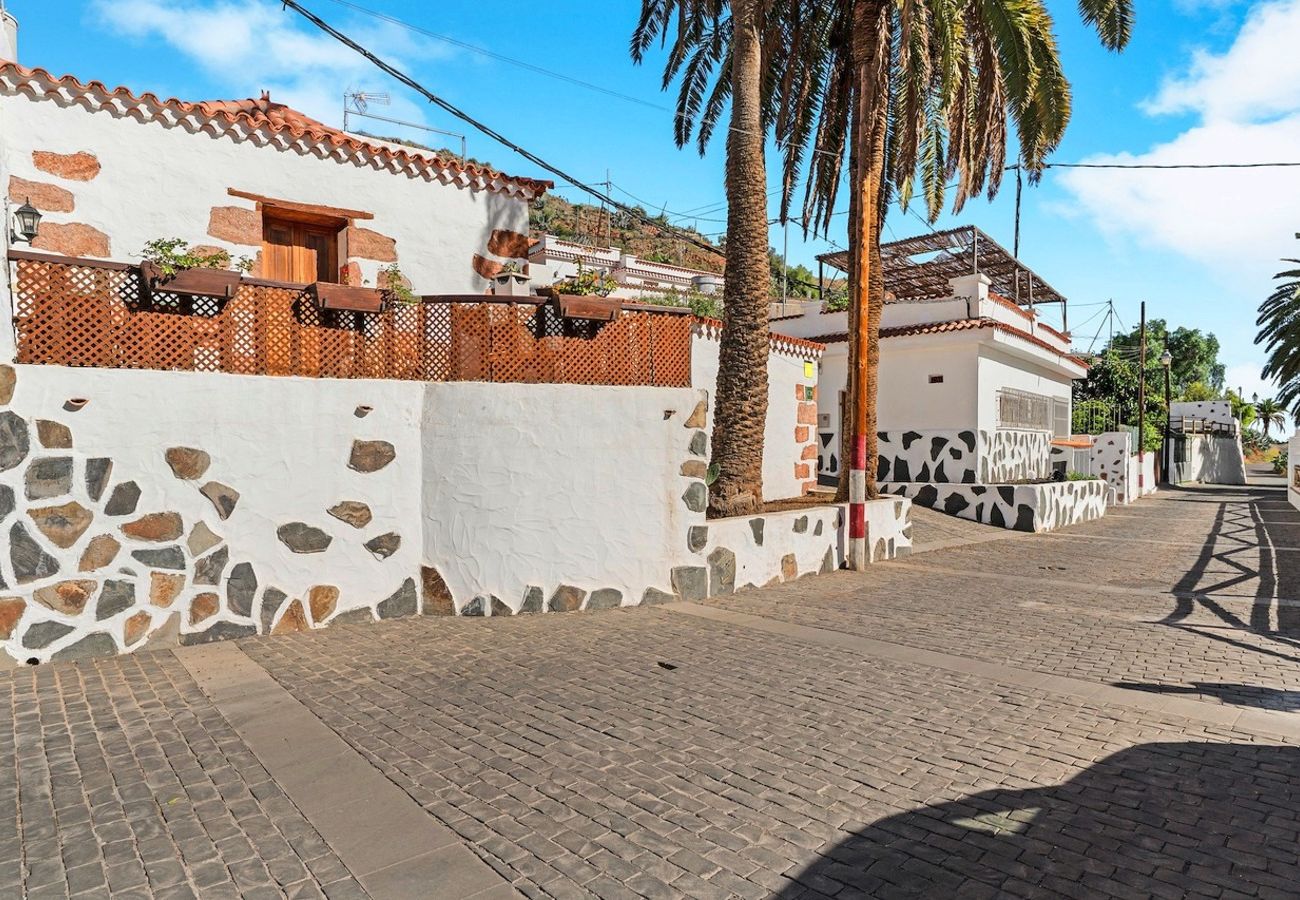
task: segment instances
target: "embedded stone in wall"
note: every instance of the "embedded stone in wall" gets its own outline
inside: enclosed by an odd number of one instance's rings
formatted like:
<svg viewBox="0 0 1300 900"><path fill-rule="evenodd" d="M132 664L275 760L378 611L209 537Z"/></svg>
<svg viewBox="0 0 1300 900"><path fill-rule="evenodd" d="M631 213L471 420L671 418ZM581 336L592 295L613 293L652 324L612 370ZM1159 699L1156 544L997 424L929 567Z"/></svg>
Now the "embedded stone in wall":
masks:
<svg viewBox="0 0 1300 900"><path fill-rule="evenodd" d="M346 611L341 613L332 618L330 625L349 624L356 624L371 623L375 621L372 611L366 607Z"/></svg>
<svg viewBox="0 0 1300 900"><path fill-rule="evenodd" d="M501 263L489 259L477 253L472 256L472 268L480 277L490 281L503 271L504 267Z"/></svg>
<svg viewBox="0 0 1300 900"><path fill-rule="evenodd" d="M113 465L112 460L107 458L94 458L87 461L85 467L85 479L87 492L91 500L98 501L106 488Z"/></svg>
<svg viewBox="0 0 1300 900"><path fill-rule="evenodd" d="M12 635L15 627L25 611L26 603L22 598L10 597L8 598L0 598L0 640L8 640Z"/></svg>
<svg viewBox="0 0 1300 900"><path fill-rule="evenodd" d="M81 151L70 153L62 153L40 150L33 150L32 155L33 163L38 170L69 180L82 181L90 181L99 174L101 167L97 157L92 153Z"/></svg>
<svg viewBox="0 0 1300 900"><path fill-rule="evenodd" d="M421 566L423 611L427 615L454 615L456 611L452 594L438 570L430 566Z"/></svg>
<svg viewBox="0 0 1300 900"><path fill-rule="evenodd" d="M370 507L362 501L342 501L326 510L330 515L358 529L364 528L372 519L372 513Z"/></svg>
<svg viewBox="0 0 1300 900"><path fill-rule="evenodd" d="M817 447L813 444L808 444L803 448L800 459L805 461L812 460L817 458Z"/></svg>
<svg viewBox="0 0 1300 900"><path fill-rule="evenodd" d="M111 579L104 582L97 600L95 614L97 620L104 620L128 609L135 604L135 584L131 581Z"/></svg>
<svg viewBox="0 0 1300 900"><path fill-rule="evenodd" d="M38 440L42 447L49 449L71 449L73 444L71 431L65 424L39 418L35 423L37 428Z"/></svg>
<svg viewBox="0 0 1300 900"><path fill-rule="evenodd" d="M765 528L765 519L761 518L750 519L749 524L756 546L763 547Z"/></svg>
<svg viewBox="0 0 1300 900"><path fill-rule="evenodd" d="M179 643L186 646L202 644L225 640L231 640L256 635L257 631L256 626L220 621L201 632L188 634L180 634Z"/></svg>
<svg viewBox="0 0 1300 900"><path fill-rule="evenodd" d="M820 570L820 574L828 574L836 570L835 558L833 549L828 546L823 558Z"/></svg>
<svg viewBox="0 0 1300 900"><path fill-rule="evenodd" d="M697 601L705 599L708 595L708 570L701 566L685 566L672 568L670 575L670 580L675 594L684 601Z"/></svg>
<svg viewBox="0 0 1300 900"><path fill-rule="evenodd" d="M353 470L365 473L370 473L380 470L392 462L395 458L395 448L391 443L381 440L366 441L360 440L354 440L348 464Z"/></svg>
<svg viewBox="0 0 1300 900"><path fill-rule="evenodd" d="M393 594L378 604L376 611L380 619L387 619L415 615L417 611L417 593L414 578L407 578Z"/></svg>
<svg viewBox="0 0 1300 900"><path fill-rule="evenodd" d="M810 426L804 425L795 425L795 442L801 444L805 443L809 440L810 434Z"/></svg>
<svg viewBox="0 0 1300 900"><path fill-rule="evenodd" d="M586 606L586 610L598 610L618 608L622 605L622 592L616 589L607 588L596 590L592 592Z"/></svg>
<svg viewBox="0 0 1300 900"><path fill-rule="evenodd" d="M22 639L22 646L29 649L42 649L73 632L73 627L62 623L51 621L37 623L28 627Z"/></svg>
<svg viewBox="0 0 1300 900"><path fill-rule="evenodd" d="M210 481L199 490L213 505L219 517L223 520L228 519L235 509L240 496L239 492L230 487L219 482Z"/></svg>
<svg viewBox="0 0 1300 900"><path fill-rule="evenodd" d="M708 495L706 485L702 482L692 482L684 493L681 498L688 509L695 512L704 512L707 506Z"/></svg>
<svg viewBox="0 0 1300 900"><path fill-rule="evenodd" d="M0 485L0 521L2 521L12 513L16 506L14 493L8 486Z"/></svg>
<svg viewBox="0 0 1300 900"><path fill-rule="evenodd" d="M495 617L504 616L510 616L515 613L512 609L495 595L490 595L490 606L491 616Z"/></svg>
<svg viewBox="0 0 1300 900"><path fill-rule="evenodd" d="M262 633L270 633L276 614L284 603L288 600L288 596L282 591L274 587L267 587L263 593L260 617Z"/></svg>
<svg viewBox="0 0 1300 900"><path fill-rule="evenodd" d="M37 529L43 534L56 546L62 549L67 549L73 546L89 527L93 519L93 514L74 500L61 505L28 509L28 513Z"/></svg>
<svg viewBox="0 0 1300 900"><path fill-rule="evenodd" d="M185 576L181 574L172 574L160 572L150 572L150 603L154 606L162 608L170 607L183 589L185 584Z"/></svg>
<svg viewBox="0 0 1300 900"><path fill-rule="evenodd" d="M251 246L261 246L263 238L263 225L261 213L254 209L227 206L211 208L207 234L212 237L235 244Z"/></svg>
<svg viewBox="0 0 1300 900"><path fill-rule="evenodd" d="M134 513L141 495L140 487L133 480L119 484L114 488L104 509L105 514L112 516L128 515Z"/></svg>
<svg viewBox="0 0 1300 900"><path fill-rule="evenodd" d="M24 476L26 497L30 500L35 500L57 497L71 493L73 462L70 457L52 457L33 460L29 465Z"/></svg>
<svg viewBox="0 0 1300 900"><path fill-rule="evenodd" d="M274 627L271 633L276 635L306 631L310 629L303 606L300 600L294 599Z"/></svg>
<svg viewBox="0 0 1300 900"><path fill-rule="evenodd" d="M132 551L132 556L138 561L151 568L177 570L185 570L186 562L183 552L179 546L173 545L165 548Z"/></svg>
<svg viewBox="0 0 1300 900"><path fill-rule="evenodd" d="M183 521L180 515L174 512L159 512L146 515L120 527L123 533L138 540L161 543L179 539L183 532Z"/></svg>
<svg viewBox="0 0 1300 900"><path fill-rule="evenodd" d="M800 402L797 407L797 414L796 423L814 426L817 422L817 404L814 402Z"/></svg>
<svg viewBox="0 0 1300 900"><path fill-rule="evenodd" d="M707 475L707 464L702 460L689 460L681 464L680 473L681 475L693 478L704 479Z"/></svg>
<svg viewBox="0 0 1300 900"><path fill-rule="evenodd" d="M241 616L250 616L258 585L257 579L251 564L246 562L241 562L233 567L227 583L227 601L230 611Z"/></svg>
<svg viewBox="0 0 1300 900"><path fill-rule="evenodd" d="M111 256L111 243L107 234L92 226L82 223L70 223L62 224L45 221L41 225L36 236L31 245L34 249L67 256L107 258Z"/></svg>
<svg viewBox="0 0 1300 900"><path fill-rule="evenodd" d="M349 225L345 234L348 257L387 262L396 262L398 258L394 239L373 230Z"/></svg>
<svg viewBox="0 0 1300 900"><path fill-rule="evenodd" d="M98 586L94 580L67 580L38 589L33 594L33 599L50 609L66 615L78 615L84 611L86 605Z"/></svg>
<svg viewBox="0 0 1300 900"><path fill-rule="evenodd" d="M200 559L195 563L194 572L194 583L200 585L217 585L229 559L229 547L222 547L209 555Z"/></svg>
<svg viewBox="0 0 1300 900"><path fill-rule="evenodd" d="M688 530L688 550L694 553L698 553L707 545L708 537L708 526L691 526Z"/></svg>
<svg viewBox="0 0 1300 900"><path fill-rule="evenodd" d="M736 568L736 558L734 552L724 547L718 547L708 556L709 570L709 596L720 596L732 594L735 590Z"/></svg>
<svg viewBox="0 0 1300 900"><path fill-rule="evenodd" d="M552 595L548 603L548 609L553 612L570 612L580 609L587 592L572 585L560 585Z"/></svg>
<svg viewBox="0 0 1300 900"><path fill-rule="evenodd" d="M519 614L529 614L542 612L544 607L544 596L542 588L538 586L528 586L525 591L524 597L519 610Z"/></svg>
<svg viewBox="0 0 1300 900"><path fill-rule="evenodd" d="M501 229L494 229L490 234L487 244L487 248L490 253L496 256L509 259L524 259L528 257L530 240L529 236L516 231Z"/></svg>
<svg viewBox="0 0 1300 900"><path fill-rule="evenodd" d="M59 572L59 565L56 559L44 551L36 540L30 536L21 522L15 522L10 531L10 558L15 577L19 584L24 584L54 575Z"/></svg>
<svg viewBox="0 0 1300 900"><path fill-rule="evenodd" d="M146 612L142 611L132 615L125 621L123 631L124 643L128 646L134 645L142 639L147 633L152 621L151 616Z"/></svg>
<svg viewBox="0 0 1300 900"><path fill-rule="evenodd" d="M703 431L697 431L692 437L689 444L688 449L691 454L698 457L703 457L707 456L707 434Z"/></svg>
<svg viewBox="0 0 1300 900"><path fill-rule="evenodd" d="M684 427L688 428L699 429L704 428L707 423L707 400L701 399L697 404L688 418L684 423Z"/></svg>
<svg viewBox="0 0 1300 900"><path fill-rule="evenodd" d="M824 522L821 520L819 518L815 525L813 532L814 536L820 536L823 534L824 526Z"/></svg>
<svg viewBox="0 0 1300 900"><path fill-rule="evenodd" d="M781 578L786 581L792 580L798 577L798 567L796 555L792 553L783 556L781 560Z"/></svg>
<svg viewBox="0 0 1300 900"><path fill-rule="evenodd" d="M11 402L16 385L16 371L12 366L5 364L0 364L0 405L6 405Z"/></svg>
<svg viewBox="0 0 1300 900"><path fill-rule="evenodd" d="M337 587L330 585L318 585L312 587L308 593L308 603L312 621L319 623L329 617L336 608L340 593Z"/></svg>
<svg viewBox="0 0 1300 900"><path fill-rule="evenodd" d="M643 593L641 601L641 605L659 605L671 602L675 602L677 598L674 594L668 593L653 587L648 587Z"/></svg>
<svg viewBox="0 0 1300 900"><path fill-rule="evenodd" d="M319 528L300 522L293 522L280 526L277 530L277 538L294 553L305 554L322 552L328 548L333 540L331 536Z"/></svg>
<svg viewBox="0 0 1300 900"><path fill-rule="evenodd" d="M55 652L51 657L53 661L65 661L117 655L119 649L115 640L111 635L101 632L97 632L88 635L60 650Z"/></svg>
<svg viewBox="0 0 1300 900"><path fill-rule="evenodd" d="M221 542L222 538L215 534L204 522L199 521L192 529L187 541L187 546L191 554L196 557L200 556L208 550L216 546Z"/></svg>
<svg viewBox="0 0 1300 900"><path fill-rule="evenodd" d="M400 535L390 532L376 537L364 543L365 548L378 559L383 560L391 556L399 549L401 541Z"/></svg>
<svg viewBox="0 0 1300 900"><path fill-rule="evenodd" d="M211 463L211 458L208 453L200 449L185 447L174 447L166 450L164 456L175 477L184 480L196 480L204 475Z"/></svg>
<svg viewBox="0 0 1300 900"><path fill-rule="evenodd" d="M467 617L481 617L486 615L485 600L483 596L479 595L474 597L460 610L459 615Z"/></svg>

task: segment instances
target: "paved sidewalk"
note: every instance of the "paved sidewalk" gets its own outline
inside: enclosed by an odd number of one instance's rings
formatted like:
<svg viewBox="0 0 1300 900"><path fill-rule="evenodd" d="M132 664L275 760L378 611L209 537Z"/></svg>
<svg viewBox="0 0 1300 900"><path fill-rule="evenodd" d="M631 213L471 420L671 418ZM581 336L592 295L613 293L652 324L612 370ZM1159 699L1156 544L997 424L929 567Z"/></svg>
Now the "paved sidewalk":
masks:
<svg viewBox="0 0 1300 900"><path fill-rule="evenodd" d="M446 849L476 872L473 888L541 897L1294 897L1300 874L1300 648L1300 518L1276 488L1172 490L1060 535L1011 537L933 551L863 573L810 578L697 606L478 620L409 620L0 674L0 689L15 711L0 730L0 818L18 824L16 840L0 829L0 896L108 896L192 896L464 896L429 874L387 884L375 874ZM331 795L372 792L391 821L329 816Z"/></svg>

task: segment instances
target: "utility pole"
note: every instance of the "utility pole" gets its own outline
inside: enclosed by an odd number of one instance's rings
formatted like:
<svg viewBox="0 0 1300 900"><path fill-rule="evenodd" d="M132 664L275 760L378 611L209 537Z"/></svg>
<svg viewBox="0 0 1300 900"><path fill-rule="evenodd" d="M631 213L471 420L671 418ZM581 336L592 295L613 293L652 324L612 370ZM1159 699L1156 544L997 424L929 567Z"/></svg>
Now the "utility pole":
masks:
<svg viewBox="0 0 1300 900"><path fill-rule="evenodd" d="M612 244L612 208L606 212L606 237L605 246L609 248ZM612 182L609 168L606 169L606 179L604 183L605 188L605 192L608 197L612 192ZM605 205L602 200L602 209L605 209Z"/></svg>
<svg viewBox="0 0 1300 900"><path fill-rule="evenodd" d="M786 314L787 309L789 278L788 261L788 234L789 220L784 221L784 228L782 264L783 268L782 291L782 315Z"/></svg>
<svg viewBox="0 0 1300 900"><path fill-rule="evenodd" d="M1139 497L1143 494L1145 474L1144 469L1145 443L1145 398L1146 376L1145 366L1146 360L1146 304L1143 300L1140 307L1140 341L1139 366L1138 411L1139 470L1138 479Z"/></svg>

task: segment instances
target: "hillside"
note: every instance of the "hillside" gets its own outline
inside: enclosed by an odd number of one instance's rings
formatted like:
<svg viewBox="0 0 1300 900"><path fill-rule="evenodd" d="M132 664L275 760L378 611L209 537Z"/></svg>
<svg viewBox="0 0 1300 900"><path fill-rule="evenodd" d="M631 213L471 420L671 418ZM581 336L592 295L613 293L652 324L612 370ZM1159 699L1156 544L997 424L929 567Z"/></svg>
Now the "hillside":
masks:
<svg viewBox="0 0 1300 900"><path fill-rule="evenodd" d="M547 233L566 240L584 240L594 245L619 247L647 261L665 263L721 274L725 266L720 252L712 253L668 235L653 226L618 211L601 210L599 206L572 203L554 194L547 194L530 206L530 229L534 238ZM710 244L715 243L692 229L683 229L700 240ZM636 207L646 217L667 224L667 220Z"/></svg>

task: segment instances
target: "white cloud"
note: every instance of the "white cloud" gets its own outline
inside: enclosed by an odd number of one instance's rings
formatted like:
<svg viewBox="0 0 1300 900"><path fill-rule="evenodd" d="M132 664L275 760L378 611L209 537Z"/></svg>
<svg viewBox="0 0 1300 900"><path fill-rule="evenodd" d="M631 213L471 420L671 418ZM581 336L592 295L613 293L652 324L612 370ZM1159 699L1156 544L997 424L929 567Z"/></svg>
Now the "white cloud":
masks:
<svg viewBox="0 0 1300 900"><path fill-rule="evenodd" d="M1216 275L1224 286L1265 285L1281 256L1294 255L1294 234L1300 227L1291 198L1300 194L1300 168L1238 170L1062 170L1061 181L1080 209L1109 236L1175 252ZM1198 49L1183 74L1166 81L1157 95L1142 106L1151 114L1192 112L1199 120L1176 136L1141 153L1121 153L1092 156L1086 162L1152 164L1287 161L1300 160L1300 53L1300 0L1270 0L1253 7L1229 48L1217 55Z"/></svg>
<svg viewBox="0 0 1300 900"><path fill-rule="evenodd" d="M134 40L165 43L201 68L209 79L221 85L228 96L190 99L227 99L258 96L262 90L270 90L273 98L330 124L340 124L343 92L350 88L389 90L393 95L393 106L384 115L424 123L424 105L398 93L400 89L363 57L271 0L193 0L179 3L172 0L97 0L94 7L103 26ZM402 69L404 57L439 60L454 53L441 44L416 39L410 32L388 24L344 24L348 34Z"/></svg>

